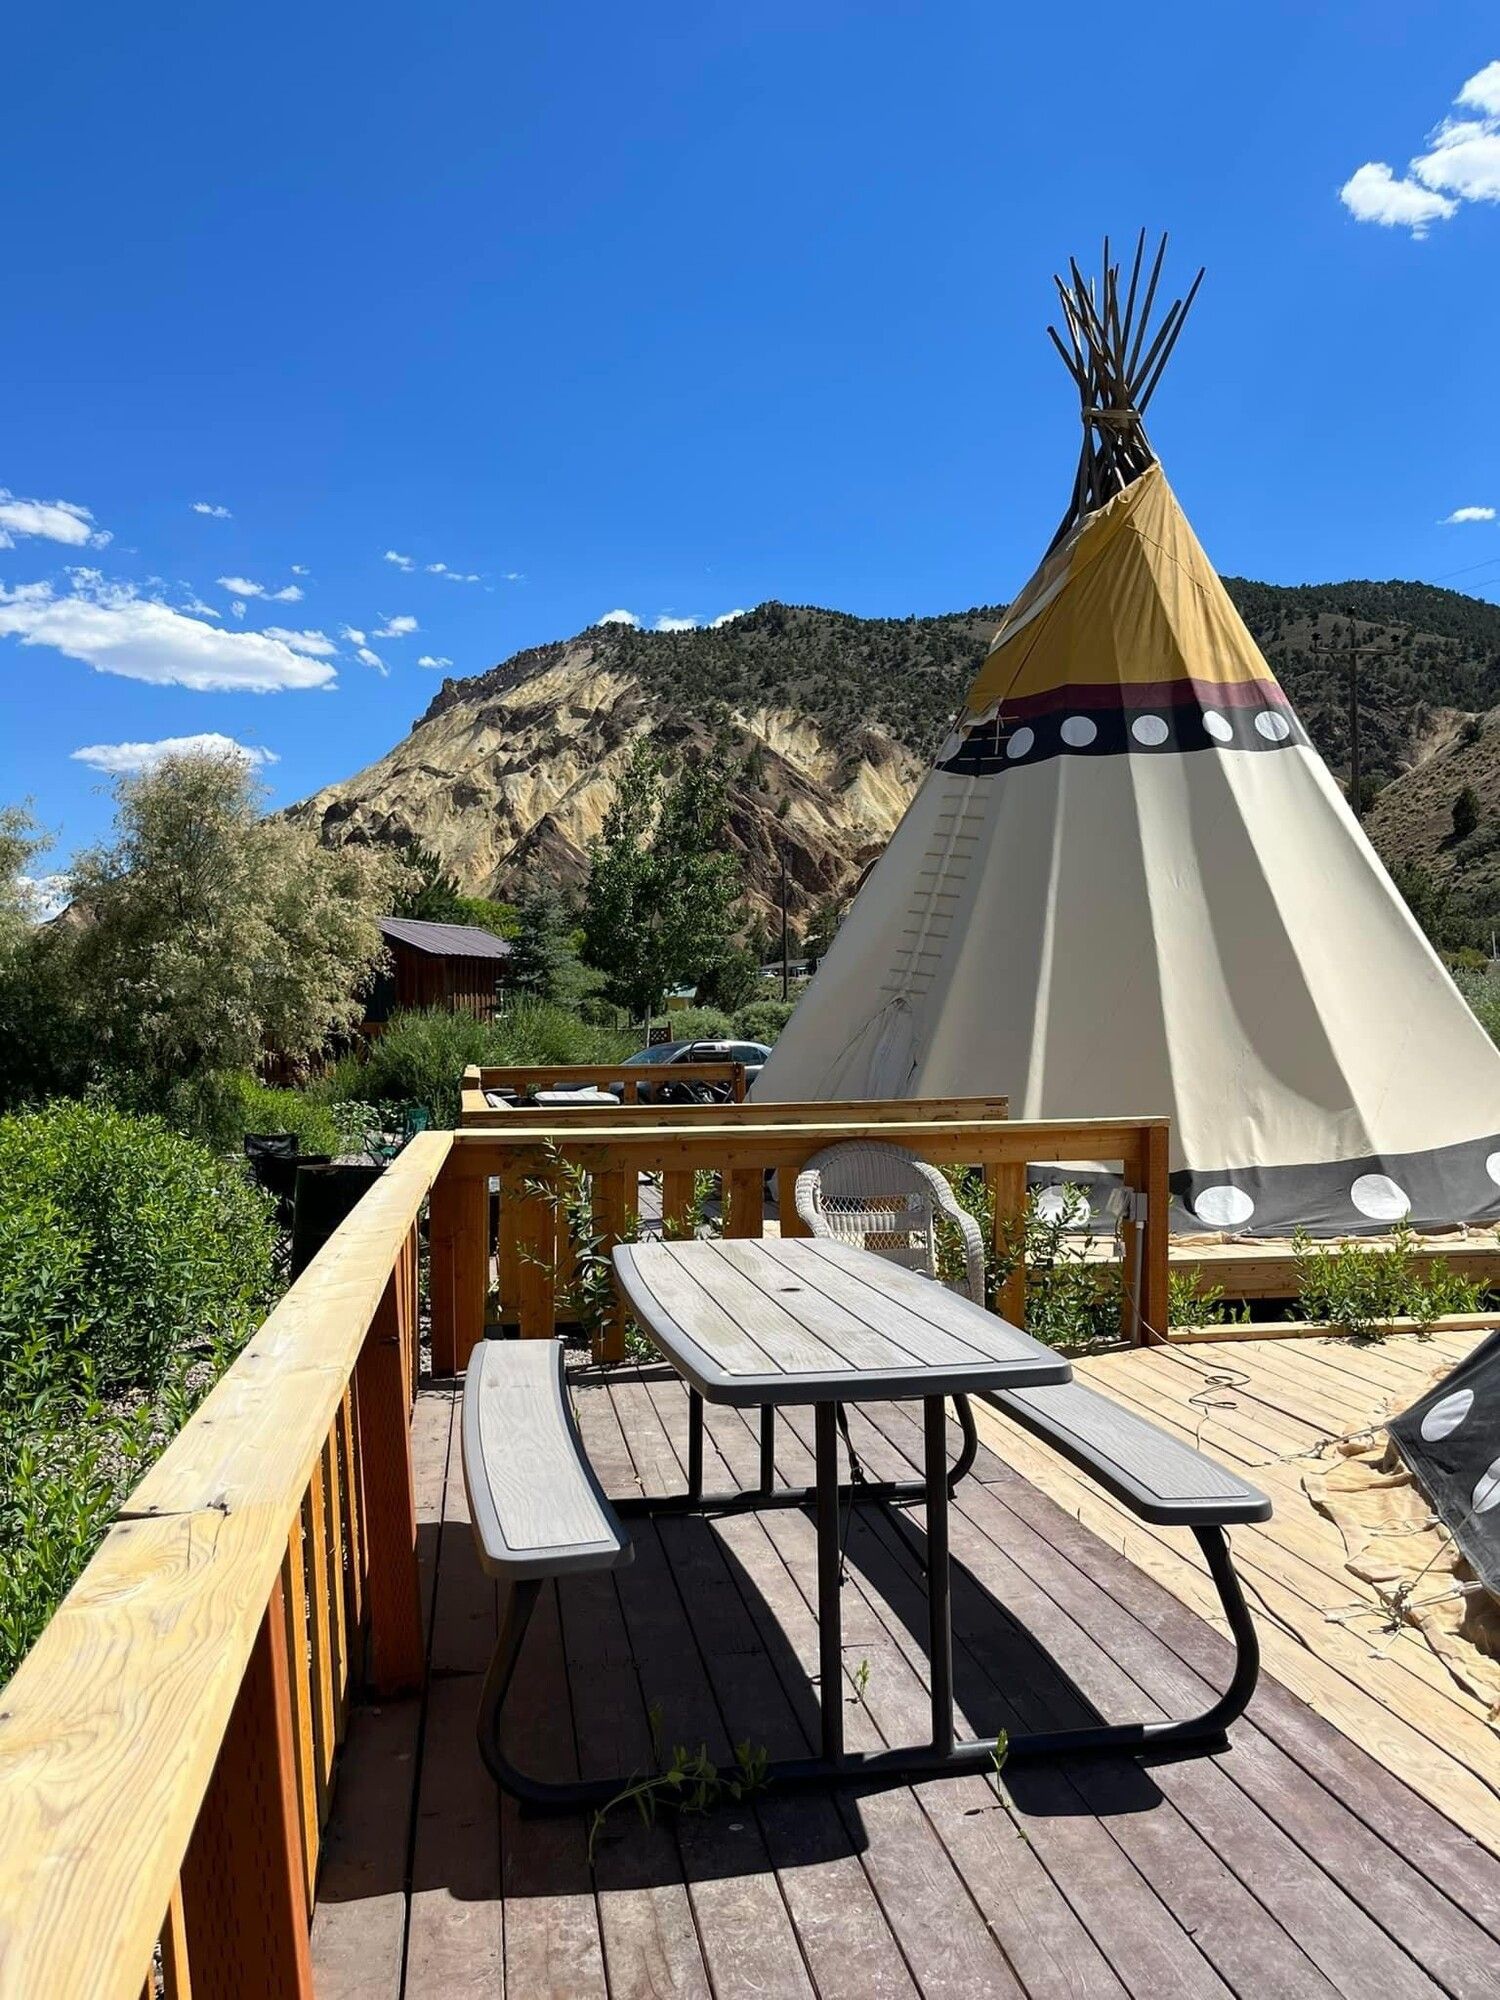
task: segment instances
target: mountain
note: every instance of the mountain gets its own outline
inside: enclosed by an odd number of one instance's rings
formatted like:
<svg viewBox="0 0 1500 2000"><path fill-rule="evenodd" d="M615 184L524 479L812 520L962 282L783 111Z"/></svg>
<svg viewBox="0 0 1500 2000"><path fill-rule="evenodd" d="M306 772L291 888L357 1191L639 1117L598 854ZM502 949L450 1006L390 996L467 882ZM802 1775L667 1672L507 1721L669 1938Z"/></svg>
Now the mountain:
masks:
<svg viewBox="0 0 1500 2000"><path fill-rule="evenodd" d="M897 621L769 602L721 627L660 634L612 624L523 652L470 679L446 679L408 736L375 765L289 809L329 841L418 841L441 855L467 893L505 897L534 873L576 887L631 746L644 734L670 758L694 751L727 727L741 768L731 795L730 845L743 864L748 903L763 916L775 906L784 854L794 918L845 898L888 839L987 648L1002 606ZM1346 767L1348 647L1360 646L1362 770L1392 794L1371 813L1371 829L1406 828L1394 796L1428 766L1450 761L1467 717L1500 704L1500 606L1422 584L1355 582L1287 588L1226 577L1227 586L1327 760L1342 775ZM1496 723L1496 764L1471 780L1500 801L1500 723ZM1441 803L1411 810L1424 827L1442 820Z"/></svg>

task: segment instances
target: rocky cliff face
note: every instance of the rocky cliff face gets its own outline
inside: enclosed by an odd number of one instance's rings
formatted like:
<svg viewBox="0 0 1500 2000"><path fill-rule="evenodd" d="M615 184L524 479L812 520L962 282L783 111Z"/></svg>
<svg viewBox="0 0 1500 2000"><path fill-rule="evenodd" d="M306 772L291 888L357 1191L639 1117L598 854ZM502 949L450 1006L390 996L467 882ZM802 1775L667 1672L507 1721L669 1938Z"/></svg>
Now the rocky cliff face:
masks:
<svg viewBox="0 0 1500 2000"><path fill-rule="evenodd" d="M329 841L419 842L441 855L467 893L507 897L536 874L566 887L579 882L631 747L644 736L671 758L728 728L740 769L732 793L730 840L743 865L747 904L764 915L776 906L783 852L795 918L847 895L888 839L981 660L1001 614L992 606L931 618L868 620L830 611L768 603L720 628L661 635L608 626L521 653L474 678L446 680L408 737L376 764L291 809ZM1384 852L1447 868L1452 796L1465 781L1479 787L1488 815L1500 802L1492 727L1484 749L1465 739L1465 717L1500 702L1500 606L1423 585L1352 583L1284 588L1227 578L1227 586L1337 775L1344 775L1348 645L1359 643L1365 772L1394 782L1371 814L1370 829ZM1500 869L1492 822L1484 867ZM1490 898L1500 910L1500 873Z"/></svg>
<svg viewBox="0 0 1500 2000"><path fill-rule="evenodd" d="M598 631L532 651L469 681L447 681L410 735L376 764L291 809L294 817L314 823L325 841L419 842L441 856L467 893L508 897L535 874L568 887L586 874L588 843L600 830L620 772L641 737L672 756L707 744L727 724L740 769L731 794L730 841L742 864L750 908L769 913L778 900L780 859L785 852L794 917L846 894L888 839L925 767L925 755L876 721L855 725L740 694L740 700L709 699L705 687L672 686L672 676L643 676L618 639Z"/></svg>

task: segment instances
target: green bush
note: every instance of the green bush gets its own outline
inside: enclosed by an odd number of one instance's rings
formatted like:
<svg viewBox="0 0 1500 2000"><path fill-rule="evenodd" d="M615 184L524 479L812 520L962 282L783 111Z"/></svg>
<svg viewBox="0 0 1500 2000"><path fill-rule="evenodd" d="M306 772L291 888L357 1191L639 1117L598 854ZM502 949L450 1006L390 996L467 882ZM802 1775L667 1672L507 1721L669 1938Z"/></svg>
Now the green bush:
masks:
<svg viewBox="0 0 1500 2000"><path fill-rule="evenodd" d="M220 1153L240 1154L246 1133L296 1133L302 1153L336 1155L345 1149L343 1131L323 1090L311 1092L271 1087L244 1073L214 1074L184 1087L168 1108L168 1118L182 1131Z"/></svg>
<svg viewBox="0 0 1500 2000"><path fill-rule="evenodd" d="M734 1033L731 1015L716 1007L695 1005L672 1010L668 1015L669 1040L675 1043L696 1040L727 1039Z"/></svg>
<svg viewBox="0 0 1500 2000"><path fill-rule="evenodd" d="M1494 1040L1500 1041L1500 978L1494 968L1487 966L1483 970L1461 965L1453 968L1453 977L1465 1000L1481 1024Z"/></svg>
<svg viewBox="0 0 1500 2000"><path fill-rule="evenodd" d="M762 999L743 1007L734 1016L734 1033L744 1039L774 1045L794 1010L794 1002L776 999Z"/></svg>
<svg viewBox="0 0 1500 2000"><path fill-rule="evenodd" d="M1421 1271L1415 1261L1416 1233L1404 1222L1392 1229L1390 1248L1347 1243L1319 1245L1300 1232L1293 1238L1298 1278L1300 1313L1310 1322L1331 1324L1344 1334L1366 1338L1379 1334L1391 1320L1410 1318L1423 1327L1446 1315L1478 1312L1485 1292L1481 1283L1457 1275L1442 1259L1434 1259Z"/></svg>
<svg viewBox="0 0 1500 2000"><path fill-rule="evenodd" d="M138 1118L93 1101L58 1101L43 1109L0 1118L0 1391L9 1406L12 1373L25 1363L28 1378L68 1385L81 1364L89 1363L102 1390L159 1389L173 1356L188 1348L234 1346L254 1328L272 1294L270 1206L237 1168L153 1118Z"/></svg>
<svg viewBox="0 0 1500 2000"><path fill-rule="evenodd" d="M468 1065L584 1064L614 1061L634 1047L630 1036L590 1026L566 1009L544 1001L516 1000L499 1019L489 1023L437 1009L399 1011L364 1056L347 1056L320 1082L315 1095L328 1106L352 1099L396 1105L424 1104L435 1126L451 1127L457 1123L462 1072Z"/></svg>

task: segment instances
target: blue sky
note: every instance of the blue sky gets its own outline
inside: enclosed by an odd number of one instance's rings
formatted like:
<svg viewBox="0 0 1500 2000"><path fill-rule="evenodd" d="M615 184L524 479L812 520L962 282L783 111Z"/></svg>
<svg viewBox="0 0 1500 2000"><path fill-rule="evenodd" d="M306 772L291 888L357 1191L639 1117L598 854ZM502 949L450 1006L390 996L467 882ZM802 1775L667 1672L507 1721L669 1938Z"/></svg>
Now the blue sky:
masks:
<svg viewBox="0 0 1500 2000"><path fill-rule="evenodd" d="M1492 372L1500 273L1500 25L1483 5L1012 7L784 0L552 6L106 8L91 1L12 20L0 158L9 282L0 338L0 801L30 796L65 856L109 824L101 771L164 739L215 733L276 756L262 771L277 802L346 775L391 747L451 670L462 675L615 611L705 621L772 596L883 615L956 608L1013 594L1049 538L1072 478L1077 405L1043 332L1060 259L1097 259L1100 234L1169 227L1173 277L1209 266L1194 316L1152 413L1154 442L1220 569L1279 581L1423 576L1500 598L1500 520L1440 524L1457 509L1500 509Z"/></svg>

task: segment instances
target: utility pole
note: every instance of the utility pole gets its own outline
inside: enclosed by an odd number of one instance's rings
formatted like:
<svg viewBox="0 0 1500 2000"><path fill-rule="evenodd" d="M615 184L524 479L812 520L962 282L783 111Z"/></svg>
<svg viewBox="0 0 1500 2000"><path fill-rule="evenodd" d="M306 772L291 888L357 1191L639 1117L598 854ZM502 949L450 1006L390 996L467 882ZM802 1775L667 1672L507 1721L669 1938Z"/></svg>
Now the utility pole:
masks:
<svg viewBox="0 0 1500 2000"><path fill-rule="evenodd" d="M792 955L788 949L788 938L786 938L786 842L782 842L782 1000L790 1000L792 996Z"/></svg>

